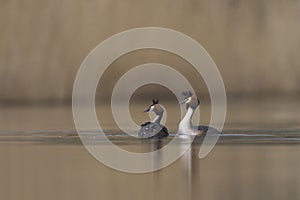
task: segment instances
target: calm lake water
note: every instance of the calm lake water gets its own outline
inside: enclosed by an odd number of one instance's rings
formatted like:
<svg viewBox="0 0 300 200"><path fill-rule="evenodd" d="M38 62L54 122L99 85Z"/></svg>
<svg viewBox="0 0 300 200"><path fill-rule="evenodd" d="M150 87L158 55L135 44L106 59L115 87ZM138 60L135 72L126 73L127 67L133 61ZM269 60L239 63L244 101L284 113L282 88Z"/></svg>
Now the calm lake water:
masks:
<svg viewBox="0 0 300 200"><path fill-rule="evenodd" d="M202 141L202 137L196 138L190 150L181 158L171 165L159 171L143 174L129 174L110 169L92 157L84 147L80 141L73 125L71 107L67 106L51 107L40 106L36 107L0 107L0 120L1 124L0 139L0 199L115 199L180 199L250 199L300 199L300 134L298 101L275 101L263 100L256 104L252 101L240 101L229 105L224 133L211 153L206 158L199 160L198 154ZM105 133L115 144L124 149L136 152L147 152L168 143L174 136L161 140L137 140L123 134L114 128L114 124L108 117L102 121L106 129ZM139 112L145 105L141 104L132 111L134 120L139 123L148 119ZM175 131L178 116L170 111L167 123L168 128ZM209 120L209 109L204 106L201 117L204 124ZM108 110L107 106L98 106L99 113Z"/></svg>

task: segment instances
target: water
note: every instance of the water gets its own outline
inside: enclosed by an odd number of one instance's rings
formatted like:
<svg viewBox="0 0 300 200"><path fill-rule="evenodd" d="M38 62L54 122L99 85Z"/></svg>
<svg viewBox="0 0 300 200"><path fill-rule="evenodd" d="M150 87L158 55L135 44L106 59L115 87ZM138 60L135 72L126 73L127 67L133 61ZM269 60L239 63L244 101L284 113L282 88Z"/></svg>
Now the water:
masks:
<svg viewBox="0 0 300 200"><path fill-rule="evenodd" d="M223 133L219 138L218 145L225 144L276 144L276 143L283 144L300 144L300 130L296 129L292 129L290 130L224 130ZM80 145L82 144L78 134L76 130L37 130L33 131L27 130L29 131L0 131L0 143L22 143L41 144L76 145ZM91 131L86 131L85 138L91 140L96 139L99 141L103 140L103 144L110 144L105 140L103 139L103 135L109 138L109 140L118 145L131 144L136 145L137 141L149 142L153 142L160 141L166 144L175 138L179 143L184 142L181 138L176 135L175 130L170 133L169 137L162 140L155 139L147 140L142 140L134 138L123 133L121 133L111 130L105 132ZM194 140L193 144L200 145L203 140L203 136L197 136Z"/></svg>
<svg viewBox="0 0 300 200"><path fill-rule="evenodd" d="M74 128L70 107L25 107L13 108L5 107L1 108L0 155L0 199L88 199L147 199L223 199L227 200L238 199L300 199L300 156L300 129L297 123L299 108L292 103L288 106L277 106L277 111L260 104L257 109L247 108L248 115L241 115L240 107L247 104L242 103L230 108L224 132L217 144L209 156L201 160L197 156L204 137L197 137L193 143L191 149L181 158L171 165L163 169L152 173L140 174L133 174L123 173L112 169L100 163L89 154L82 144ZM146 152L159 148L175 138L176 144L180 145L185 142L173 134L168 138L161 140L138 140L123 134L119 130L106 128L105 133L113 143L126 150L136 152ZM101 140L102 133L88 131L86 137ZM265 108L263 114L254 114L261 108ZM107 119L106 127L113 127ZM170 123L168 127L172 130L176 130ZM107 145L107 141L102 140L102 145ZM207 120L204 116L203 121Z"/></svg>

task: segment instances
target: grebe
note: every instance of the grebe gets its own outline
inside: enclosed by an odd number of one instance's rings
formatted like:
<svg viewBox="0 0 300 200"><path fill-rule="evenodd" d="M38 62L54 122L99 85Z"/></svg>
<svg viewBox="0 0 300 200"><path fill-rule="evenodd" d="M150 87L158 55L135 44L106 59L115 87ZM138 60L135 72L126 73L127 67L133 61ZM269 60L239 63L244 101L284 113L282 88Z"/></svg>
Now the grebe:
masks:
<svg viewBox="0 0 300 200"><path fill-rule="evenodd" d="M138 132L138 136L142 138L161 138L166 137L170 134L168 134L168 129L164 126L160 124L164 111L164 109L160 106L159 101L158 99L153 99L152 101L153 103L143 112L150 112L152 111L157 115L152 122L147 122L143 124L141 124L141 128Z"/></svg>
<svg viewBox="0 0 300 200"><path fill-rule="evenodd" d="M179 134L194 135L202 135L207 133L208 129L212 130L214 133L221 134L220 132L213 128L208 126L203 125L195 126L192 125L192 121L191 120L193 116L195 109L199 106L200 102L200 100L190 91L186 91L188 92L182 92L182 94L185 98L184 99L180 104L186 104L186 107L187 111L185 115L181 121L179 125Z"/></svg>

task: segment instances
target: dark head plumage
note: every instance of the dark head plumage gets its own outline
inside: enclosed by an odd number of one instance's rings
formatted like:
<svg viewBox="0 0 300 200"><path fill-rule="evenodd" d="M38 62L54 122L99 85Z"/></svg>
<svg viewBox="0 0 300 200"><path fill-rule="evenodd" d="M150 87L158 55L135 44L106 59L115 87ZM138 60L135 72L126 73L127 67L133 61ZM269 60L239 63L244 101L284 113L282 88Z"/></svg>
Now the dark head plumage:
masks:
<svg viewBox="0 0 300 200"><path fill-rule="evenodd" d="M159 104L159 100L157 99L152 99L152 104L145 110L142 112L149 112L152 106L154 106L158 104Z"/></svg>
<svg viewBox="0 0 300 200"><path fill-rule="evenodd" d="M151 105L159 104L159 100L157 99L152 99L153 104Z"/></svg>
<svg viewBox="0 0 300 200"><path fill-rule="evenodd" d="M188 98L192 96L194 94L190 91L186 91L182 92L182 95L186 98Z"/></svg>
<svg viewBox="0 0 300 200"><path fill-rule="evenodd" d="M195 109L200 103L200 100L190 91L185 91L183 92L182 93L183 97L184 95L184 100L181 102L179 103L181 104L185 103L186 105L187 110L190 106L191 107Z"/></svg>

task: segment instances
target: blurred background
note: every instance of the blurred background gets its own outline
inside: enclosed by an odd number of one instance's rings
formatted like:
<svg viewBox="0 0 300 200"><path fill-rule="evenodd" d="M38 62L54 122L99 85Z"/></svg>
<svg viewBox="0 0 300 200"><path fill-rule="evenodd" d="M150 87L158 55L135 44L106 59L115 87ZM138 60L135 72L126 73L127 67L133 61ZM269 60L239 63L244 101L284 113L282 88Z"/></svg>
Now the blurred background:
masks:
<svg viewBox="0 0 300 200"><path fill-rule="evenodd" d="M298 95L300 91L299 83L300 77L300 29L299 25L300 11L300 2L296 0L283 1L277 0L273 1L219 0L208 1L192 0L134 1L102 0L98 1L60 0L47 1L43 0L29 0L25 2L17 0L0 0L0 17L0 103L71 102L72 88L76 73L82 61L97 44L114 34L136 27L155 26L173 29L188 35L198 41L209 53L219 68L224 80L228 96L245 96L249 97L275 95L281 96ZM121 75L125 65L132 67L138 64L151 61L175 65L171 55L154 51L150 53L136 52L125 60L114 63L111 70L115 74ZM188 65L180 63L175 66L186 72L187 77L190 71ZM114 80L105 82L109 86L114 84ZM202 89L206 86L200 86L198 91L201 96Z"/></svg>
<svg viewBox="0 0 300 200"><path fill-rule="evenodd" d="M300 0L274 0L270 1L248 0L107 0L0 0L0 178L0 199L112 199L291 199L300 199L299 149L300 111L300 55ZM148 26L163 27L179 31L193 38L206 49L217 65L223 78L227 93L228 103L225 133L242 135L220 141L208 158L200 161L198 157L199 143L194 145L185 158L158 172L136 175L122 173L111 169L99 163L84 149L76 135L71 106L72 90L76 74L83 60L95 46L112 35L129 29ZM171 53L149 49L129 53L114 61L99 82L96 99L97 105L97 113L106 129L115 129L116 125L112 117L109 105L111 92L118 79L127 71L137 65L150 62L162 63L173 67L189 79L202 101L201 108L201 124L208 124L210 119L210 101L206 85L188 62ZM149 120L149 116L140 113L151 103L153 97L159 98L168 112L167 127L175 130L180 120L178 103L172 93L166 88L155 85L145 85L135 92L130 103L130 109L133 120L138 124ZM152 150L161 144L143 142L135 143L128 139L118 143L121 148L148 151Z"/></svg>
<svg viewBox="0 0 300 200"><path fill-rule="evenodd" d="M24 2L17 0L0 0L0 17L0 97L2 129L35 129L37 125L42 129L74 129L71 113L71 100L73 83L79 66L91 50L102 41L114 34L133 28L151 26L170 28L181 32L193 38L207 50L217 65L223 78L228 98L228 110L227 121L237 124L245 122L255 124L270 122L274 124L286 123L295 125L300 117L298 113L300 69L300 27L298 21L300 17L300 0L279 1L215 0L211 1L191 0L136 1L98 0L81 1L57 0L50 1L40 0L31 0ZM208 124L210 115L209 93L204 82L189 63L174 54L157 50L139 50L120 57L105 72L99 83L96 96L98 104L109 105L111 92L118 79L127 71L137 65L150 62L162 63L173 67L185 76L191 82L200 98L204 99L202 109L207 111L203 120ZM161 98L162 102L174 104L176 100L169 91L156 86L155 88L143 87L136 92L132 105L142 101L139 111L149 104L152 98ZM32 106L56 106L49 111L42 108L32 108ZM147 119L148 116L139 116L138 124ZM157 89L157 94L153 95L153 89ZM106 121L113 121L110 116ZM29 109L23 106L31 105ZM62 105L66 107L56 108ZM178 123L179 117L174 124Z"/></svg>

